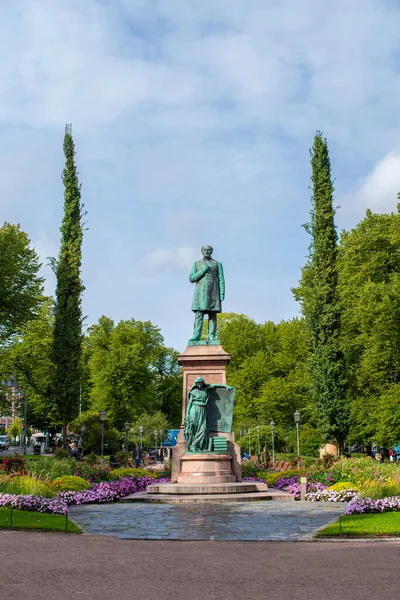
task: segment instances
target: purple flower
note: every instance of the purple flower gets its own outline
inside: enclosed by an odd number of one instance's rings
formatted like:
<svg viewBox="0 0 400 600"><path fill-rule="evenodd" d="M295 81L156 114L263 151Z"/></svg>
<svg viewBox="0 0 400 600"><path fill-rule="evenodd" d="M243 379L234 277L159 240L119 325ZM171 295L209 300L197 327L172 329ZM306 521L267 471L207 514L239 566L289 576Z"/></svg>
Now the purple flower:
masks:
<svg viewBox="0 0 400 600"><path fill-rule="evenodd" d="M4 506L16 508L23 510L52 513L55 514L66 514L68 511L68 506L73 504L77 505L91 503L101 503L114 502L130 494L145 490L148 485L154 483L154 479L149 477L125 477L117 481L96 483L88 490L84 490L79 492L71 491L67 491L61 492L51 499L32 495L26 496L21 496L9 494L0 494L0 507ZM169 478L164 477L157 480L160 482L168 482Z"/></svg>

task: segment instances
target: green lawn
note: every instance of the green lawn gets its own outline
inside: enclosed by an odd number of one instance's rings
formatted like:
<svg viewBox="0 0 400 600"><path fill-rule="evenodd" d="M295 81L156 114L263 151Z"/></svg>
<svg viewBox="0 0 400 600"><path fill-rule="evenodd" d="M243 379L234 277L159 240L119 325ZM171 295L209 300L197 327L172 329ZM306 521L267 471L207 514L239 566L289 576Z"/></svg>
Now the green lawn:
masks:
<svg viewBox="0 0 400 600"><path fill-rule="evenodd" d="M342 536L347 537L400 536L400 512L385 512L387 513L355 515L346 515L341 518L342 530ZM315 537L340 536L340 521L339 521L328 526L317 534Z"/></svg>
<svg viewBox="0 0 400 600"><path fill-rule="evenodd" d="M55 531L66 532L66 517L62 515L44 514L42 513L16 510L12 509L12 529L28 529L48 531ZM5 528L10 528L10 508L0 508L0 529ZM81 529L69 520L68 521L68 533L81 533Z"/></svg>

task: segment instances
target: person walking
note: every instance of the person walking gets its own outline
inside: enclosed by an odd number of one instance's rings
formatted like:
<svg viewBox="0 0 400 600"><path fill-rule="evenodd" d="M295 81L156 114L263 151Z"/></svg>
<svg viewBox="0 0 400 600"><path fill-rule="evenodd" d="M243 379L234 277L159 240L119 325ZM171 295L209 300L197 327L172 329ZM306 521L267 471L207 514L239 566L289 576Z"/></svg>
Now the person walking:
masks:
<svg viewBox="0 0 400 600"><path fill-rule="evenodd" d="M140 447L138 443L135 444L134 454L135 464L136 468L139 468L141 463L142 456L142 452Z"/></svg>

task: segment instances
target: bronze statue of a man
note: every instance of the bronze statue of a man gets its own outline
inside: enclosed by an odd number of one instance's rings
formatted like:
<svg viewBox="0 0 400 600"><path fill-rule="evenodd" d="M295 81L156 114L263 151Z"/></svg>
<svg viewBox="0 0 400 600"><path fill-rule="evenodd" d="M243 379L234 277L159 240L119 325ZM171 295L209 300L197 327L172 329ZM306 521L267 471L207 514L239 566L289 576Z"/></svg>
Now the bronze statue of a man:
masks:
<svg viewBox="0 0 400 600"><path fill-rule="evenodd" d="M225 283L222 264L212 258L213 247L206 245L201 248L203 258L193 263L189 278L190 282L196 284L192 305L192 311L195 312L195 320L193 336L189 341L198 341L201 337L204 315L208 314L209 319L208 336L208 341L213 341L217 339L217 313L221 313L221 303L224 299L225 295Z"/></svg>

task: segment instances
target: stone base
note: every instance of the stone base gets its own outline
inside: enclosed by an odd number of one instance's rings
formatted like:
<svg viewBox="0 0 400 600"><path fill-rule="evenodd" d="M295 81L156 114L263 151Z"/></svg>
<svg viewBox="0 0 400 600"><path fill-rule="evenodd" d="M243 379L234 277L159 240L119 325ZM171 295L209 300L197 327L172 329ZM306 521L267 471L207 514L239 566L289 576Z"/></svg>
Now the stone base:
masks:
<svg viewBox="0 0 400 600"><path fill-rule="evenodd" d="M137 502L140 503L173 504L186 504L191 503L200 504L212 502L224 503L239 502L270 501L283 501L294 502L294 496L281 490L267 489L267 485L260 482L244 482L240 484L235 483L214 485L209 486L205 485L155 484L148 486L146 491L134 493L122 499L118 502L123 503ZM244 491L237 487L247 483L256 485L257 491ZM158 486L160 493L154 491ZM219 493L212 492L218 489ZM161 494L161 489L166 492ZM208 489L207 493L204 489Z"/></svg>
<svg viewBox="0 0 400 600"><path fill-rule="evenodd" d="M147 494L154 495L154 494L189 495L237 494L244 494L258 492L268 492L268 484L261 482L251 481L247 482L218 483L210 484L203 484L199 483L191 484L165 483L158 483L150 484L146 489Z"/></svg>
<svg viewBox="0 0 400 600"><path fill-rule="evenodd" d="M236 482L236 477L232 471L232 456L228 454L186 453L181 456L181 470L177 479L178 484L204 483L205 484Z"/></svg>

